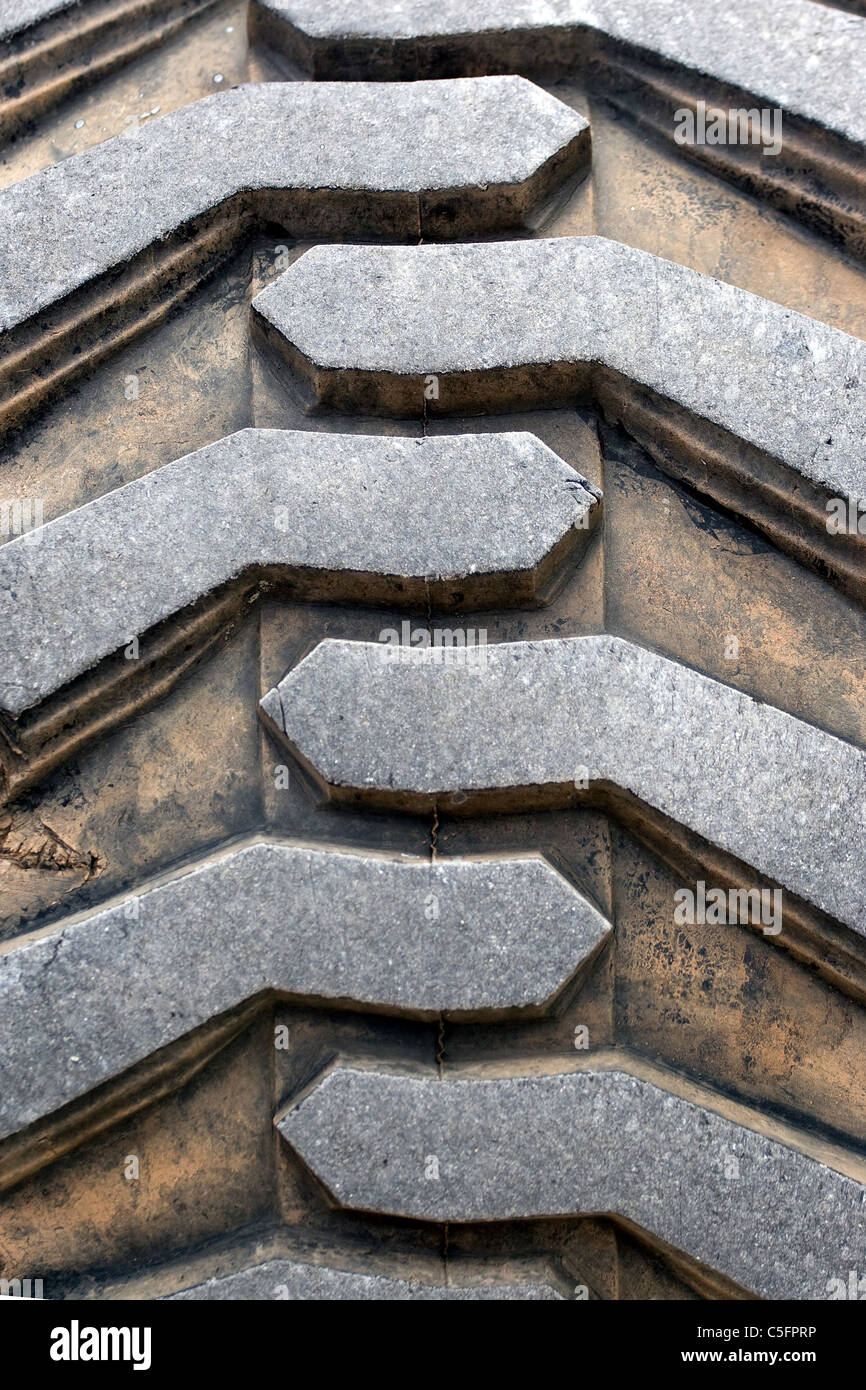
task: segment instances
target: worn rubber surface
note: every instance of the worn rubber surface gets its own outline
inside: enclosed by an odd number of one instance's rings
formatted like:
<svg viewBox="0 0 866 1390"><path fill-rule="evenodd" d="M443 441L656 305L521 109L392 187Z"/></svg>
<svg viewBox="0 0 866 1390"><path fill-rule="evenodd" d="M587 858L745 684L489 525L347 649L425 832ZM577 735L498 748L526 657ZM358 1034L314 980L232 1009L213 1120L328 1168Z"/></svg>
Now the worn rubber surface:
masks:
<svg viewBox="0 0 866 1390"><path fill-rule="evenodd" d="M866 500L866 309L862 5L718 3L322 4L298 0L0 0L0 1281L41 1279L50 1299L539 1301L834 1298L864 1257L866 1194ZM674 124L703 105L778 110L782 146L679 143Z"/></svg>

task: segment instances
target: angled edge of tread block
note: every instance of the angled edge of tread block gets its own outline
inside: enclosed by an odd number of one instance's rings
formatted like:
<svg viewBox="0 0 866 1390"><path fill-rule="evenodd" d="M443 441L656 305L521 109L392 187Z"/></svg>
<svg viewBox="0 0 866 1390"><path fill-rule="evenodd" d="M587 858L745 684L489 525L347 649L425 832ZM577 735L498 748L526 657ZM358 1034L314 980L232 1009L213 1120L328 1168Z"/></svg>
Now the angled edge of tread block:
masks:
<svg viewBox="0 0 866 1390"><path fill-rule="evenodd" d="M413 439L245 429L151 472L0 547L0 708L14 719L123 647L171 617L242 577L266 576L273 587L282 582L294 598L448 610L532 604L557 568L586 541L599 511L600 493L534 436L522 432Z"/></svg>
<svg viewBox="0 0 866 1390"><path fill-rule="evenodd" d="M278 996L421 1018L543 1015L560 991L590 964L609 936L612 926L557 869L538 854L482 859L411 860L382 854L319 850L279 841L257 840L222 853L141 891L1 946L0 960L0 1138L16 1135L204 1026L254 1001ZM318 907L325 899L330 909L323 920Z"/></svg>
<svg viewBox="0 0 866 1390"><path fill-rule="evenodd" d="M277 1128L342 1208L439 1223L506 1221L607 1214L762 1298L820 1299L858 1263L866 1236L866 1168L853 1154L816 1145L791 1127L767 1126L757 1113L646 1065L613 1056L563 1070L491 1076L396 1074L350 1064L335 1065L276 1117Z"/></svg>
<svg viewBox="0 0 866 1390"><path fill-rule="evenodd" d="M252 302L255 327L328 407L370 415L473 414L590 401L612 424L621 424L650 454L660 468L763 530L780 548L827 576L847 594L866 602L866 536L848 520L849 499L866 497L863 421L866 416L866 343L804 315L669 261L603 238L589 237L451 246L385 247L317 247L306 254ZM437 398L426 402L423 383L432 375L438 380Z"/></svg>
<svg viewBox="0 0 866 1390"><path fill-rule="evenodd" d="M96 728L102 732L153 701L232 632L244 614L267 592L314 602L343 602L454 613L494 606L536 606L570 566L579 563L601 510L601 493L532 435L520 432L418 439L250 429L239 432L145 475L0 547L0 703L5 721L0 761L7 797L18 794L87 742Z"/></svg>
<svg viewBox="0 0 866 1390"><path fill-rule="evenodd" d="M413 80L477 73L517 72L547 80L576 77L686 156L697 160L862 257L866 254L863 157L866 127L857 79L866 51L866 19L804 0L766 0L757 10L750 0L705 0L685 13L669 0L570 0L551 6L543 0L472 0L415 0L385 9L375 0L339 0L324 7L315 0L253 0L249 14L252 37L284 52L295 65L318 78ZM724 139L712 144L709 123L714 112L724 113ZM754 125L739 126L751 114L767 123L762 135ZM680 117L689 110L695 119L691 133ZM707 135L698 110L702 103L707 123ZM738 126L733 137L727 125L732 118Z"/></svg>
<svg viewBox="0 0 866 1390"><path fill-rule="evenodd" d="M519 76L405 84L275 83L242 86L201 100L0 190L0 326L4 331L0 389L0 426L12 427L81 372L168 312L234 251L241 236L261 220L279 225L287 236L307 238L354 237L406 239L472 236L521 225L534 207L587 167L590 157L589 124L567 106Z"/></svg>
<svg viewBox="0 0 866 1390"><path fill-rule="evenodd" d="M383 663L377 643L324 640L263 698L260 709L266 723L336 801L360 802L425 813L434 806L440 814L578 804L585 799L641 806L687 830L862 938L866 935L866 870L861 849L866 826L866 752L695 670L621 638L606 635L490 645L478 654L413 649L399 663Z"/></svg>

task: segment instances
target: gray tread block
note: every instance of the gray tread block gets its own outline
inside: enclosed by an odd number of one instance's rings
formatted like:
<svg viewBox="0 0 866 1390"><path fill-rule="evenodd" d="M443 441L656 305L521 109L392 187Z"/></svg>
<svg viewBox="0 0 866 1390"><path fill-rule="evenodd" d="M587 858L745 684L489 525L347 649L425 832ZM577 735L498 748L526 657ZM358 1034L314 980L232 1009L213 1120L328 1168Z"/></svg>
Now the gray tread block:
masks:
<svg viewBox="0 0 866 1390"><path fill-rule="evenodd" d="M460 581L460 601L529 602L540 579L583 542L598 511L598 492L534 436L524 433L407 439L247 429L160 468L0 548L0 707L15 718L149 629L241 576L266 573L271 580L291 579L293 594L362 600L366 597L407 605L434 601L448 607L448 581Z"/></svg>
<svg viewBox="0 0 866 1390"><path fill-rule="evenodd" d="M566 982L593 957L611 931L609 922L560 874L538 854L483 860L415 860L262 841L229 851L123 900L0 949L0 1138L19 1131L233 1007L270 992L421 1016L541 1012Z"/></svg>
<svg viewBox="0 0 866 1390"><path fill-rule="evenodd" d="M866 1235L866 1186L859 1180L758 1129L759 1117L738 1108L734 1119L716 1111L713 1096L694 1091L688 1099L629 1071L603 1068L491 1078L425 1077L341 1067L330 1072L277 1120L278 1129L343 1207L437 1222L468 1222L611 1213L763 1298L825 1299L829 1282L859 1264Z"/></svg>
<svg viewBox="0 0 866 1390"><path fill-rule="evenodd" d="M441 62L451 48L464 54L472 38L479 40L470 50L494 67L499 53L513 54L515 39L524 41L528 58L537 52L530 42L536 35L551 37L546 68L568 73L575 48L561 41L571 33L590 57L595 36L655 57L664 63L743 92L761 105L780 108L860 143L866 142L866 121L857 83L852 79L866 50L866 28L862 19L803 0L767 0L758 8L749 0L703 0L699 6L682 7L665 0L508 0L404 0L400 5L383 7L377 0L333 0L325 7L317 0L255 0L259 10L283 22L297 33L296 55L315 67L319 53L344 76L339 54L345 50L345 69L362 70L367 51L384 76L389 62L399 62L400 46L432 39Z"/></svg>
<svg viewBox="0 0 866 1390"><path fill-rule="evenodd" d="M75 11L77 16L86 16L87 10L86 4L82 5L81 0L0 0L0 40L6 40L46 19L55 17L66 11Z"/></svg>
<svg viewBox="0 0 866 1390"><path fill-rule="evenodd" d="M866 866L862 851L866 826L866 753L818 729L680 664L615 636L488 645L480 662L445 660L435 650L409 650L399 663L384 663L379 644L327 640L299 663L261 703L263 717L338 800L362 798L411 810L495 804L497 794L509 793L509 804L568 804L587 795L575 782L619 789L690 830L862 935L866 934Z"/></svg>
<svg viewBox="0 0 866 1390"><path fill-rule="evenodd" d="M441 1301L558 1301L562 1295L551 1285L532 1283L506 1283L475 1285L439 1285L343 1270L323 1265L312 1265L286 1259L274 1259L229 1275L212 1278L203 1283L166 1297L167 1301L265 1300L277 1298L282 1300Z"/></svg>
<svg viewBox="0 0 866 1390"><path fill-rule="evenodd" d="M770 455L804 478L844 496L866 494L863 418L866 413L866 342L685 266L604 238L582 237L448 246L319 246L309 251L254 300L254 310L294 350L311 375L322 374L323 397L339 406L364 410L356 396L360 375L376 379L381 405L403 412L400 385L428 374L477 378L481 396L485 372L509 370L518 386L520 368L573 366L575 387L584 384L580 368L597 365ZM559 382L550 373L539 378L535 403L548 403ZM452 410L447 388L440 383L439 399L428 403L430 412Z"/></svg>
<svg viewBox="0 0 866 1390"><path fill-rule="evenodd" d="M418 235L418 198L446 194L449 202L481 200L492 222L519 222L526 205L586 162L589 152L587 122L524 78L499 77L410 84L275 83L240 87L204 99L64 161L0 192L0 328L12 328L241 194L322 192L333 199L343 194L377 196L403 195L407 207L415 210L414 235Z"/></svg>
<svg viewBox="0 0 866 1390"><path fill-rule="evenodd" d="M466 414L591 400L613 424L623 424L663 468L763 528L788 552L829 574L856 598L866 598L866 543L861 535L827 534L829 499L866 496L866 343L798 313L685 267L607 239L590 237L447 246L313 248L253 301L255 322L328 406L371 414ZM438 398L426 402L423 383L430 374L438 378Z"/></svg>

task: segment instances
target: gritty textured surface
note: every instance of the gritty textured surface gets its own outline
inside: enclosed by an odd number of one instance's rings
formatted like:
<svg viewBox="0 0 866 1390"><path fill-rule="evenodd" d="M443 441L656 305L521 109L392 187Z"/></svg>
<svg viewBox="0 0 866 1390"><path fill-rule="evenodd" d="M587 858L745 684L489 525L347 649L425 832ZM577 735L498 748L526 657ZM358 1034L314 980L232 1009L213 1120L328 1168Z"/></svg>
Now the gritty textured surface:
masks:
<svg viewBox="0 0 866 1390"><path fill-rule="evenodd" d="M21 30L66 10L79 8L76 0L0 0L0 39L7 38Z"/></svg>
<svg viewBox="0 0 866 1390"><path fill-rule="evenodd" d="M452 1222L521 1219L570 1214L614 1213L764 1298L826 1299L828 1281L859 1265L866 1236L866 1190L862 1184L773 1139L624 1071L606 1070L489 1079L422 1078L346 1068L333 1071L277 1123L280 1130L342 1206L421 1219ZM427 1178L431 1155L438 1159L438 1181Z"/></svg>
<svg viewBox="0 0 866 1390"><path fill-rule="evenodd" d="M866 455L863 426L866 409L866 342L708 276L610 240L590 237L422 247L316 247L254 300L255 309L311 363L338 372L362 371L394 376L479 372L542 364L595 364L731 433L839 496L866 496Z"/></svg>
<svg viewBox="0 0 866 1390"><path fill-rule="evenodd" d="M515 1301L558 1300L560 1296L553 1287L540 1284L508 1284L465 1286L440 1286L334 1269L326 1266L305 1264L284 1259L275 1259L230 1275L220 1277L168 1297L172 1301L227 1300L295 1300L432 1301L445 1300L468 1301Z"/></svg>
<svg viewBox="0 0 866 1390"><path fill-rule="evenodd" d="M0 954L0 1137L20 1129L221 1013L267 990L396 1010L429 1013L508 1009L543 1005L603 942L610 924L539 855L484 861L424 861L335 852L265 842L251 845L196 867L190 872Z"/></svg>
<svg viewBox="0 0 866 1390"><path fill-rule="evenodd" d="M701 0L700 4L681 6L666 0L470 0L403 0L383 6L379 0L333 0L325 6L318 0L255 0L311 38L333 42L363 36L381 39L383 50L390 41L489 33L483 52L496 56L496 35L547 28L586 30L587 51L596 33L752 95L759 103L805 117L857 141L866 140L866 119L855 74L861 70L866 48L866 25L862 19L803 0L766 0L758 7L749 0Z"/></svg>
<svg viewBox="0 0 866 1390"><path fill-rule="evenodd" d="M428 579L531 572L572 527L597 506L596 491L534 436L522 433L407 439L246 429L157 470L0 548L0 706L15 717L151 627L253 567Z"/></svg>
<svg viewBox="0 0 866 1390"><path fill-rule="evenodd" d="M586 121L522 77L489 78L403 84L277 83L242 87L209 97L38 173L0 192L0 328L9 328L130 258L200 215L246 190L355 190L420 194L426 191L521 185L552 157L586 135Z"/></svg>
<svg viewBox="0 0 866 1390"><path fill-rule="evenodd" d="M282 719L285 736L329 785L368 790L392 798L403 792L430 797L447 792L573 786L577 774L625 790L863 934L866 930L866 867L862 851L866 819L866 755L855 747L693 670L614 636L488 645L479 663L445 663L435 651L409 650L400 663L384 664L377 644L325 640L263 702L270 720Z"/></svg>

